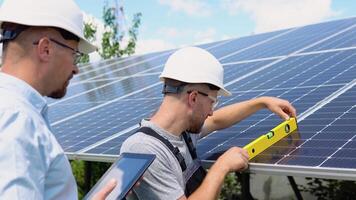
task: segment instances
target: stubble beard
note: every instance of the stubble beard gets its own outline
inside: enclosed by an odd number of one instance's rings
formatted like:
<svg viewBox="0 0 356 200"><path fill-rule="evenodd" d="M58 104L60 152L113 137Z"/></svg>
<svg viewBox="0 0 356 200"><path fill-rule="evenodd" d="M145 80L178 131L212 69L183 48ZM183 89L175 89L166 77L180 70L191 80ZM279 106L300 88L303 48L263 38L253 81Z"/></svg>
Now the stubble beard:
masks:
<svg viewBox="0 0 356 200"><path fill-rule="evenodd" d="M63 84L62 88L56 90L51 93L49 93L51 94L47 96L54 99L59 99L63 98L66 94L67 90L67 86L69 85L69 80L70 82L71 77Z"/></svg>
<svg viewBox="0 0 356 200"><path fill-rule="evenodd" d="M56 99L60 99L64 97L66 93L66 86L62 88L52 92L49 96L51 98Z"/></svg>
<svg viewBox="0 0 356 200"><path fill-rule="evenodd" d="M192 123L190 127L187 131L190 133L197 134L199 134L201 131L205 120L201 122L199 122L196 120L192 119Z"/></svg>

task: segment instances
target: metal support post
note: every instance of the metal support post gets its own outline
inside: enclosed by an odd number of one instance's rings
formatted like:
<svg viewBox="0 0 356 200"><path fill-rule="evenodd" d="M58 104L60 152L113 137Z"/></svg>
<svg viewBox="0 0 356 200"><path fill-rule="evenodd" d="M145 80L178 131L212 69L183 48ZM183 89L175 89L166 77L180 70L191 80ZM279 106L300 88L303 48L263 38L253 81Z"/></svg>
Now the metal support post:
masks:
<svg viewBox="0 0 356 200"><path fill-rule="evenodd" d="M241 199L246 200L254 200L250 192L250 174L248 173L236 173L237 179L237 181L241 183Z"/></svg>
<svg viewBox="0 0 356 200"><path fill-rule="evenodd" d="M302 196L298 188L293 176L287 176L293 190L297 198L297 200L303 200Z"/></svg>

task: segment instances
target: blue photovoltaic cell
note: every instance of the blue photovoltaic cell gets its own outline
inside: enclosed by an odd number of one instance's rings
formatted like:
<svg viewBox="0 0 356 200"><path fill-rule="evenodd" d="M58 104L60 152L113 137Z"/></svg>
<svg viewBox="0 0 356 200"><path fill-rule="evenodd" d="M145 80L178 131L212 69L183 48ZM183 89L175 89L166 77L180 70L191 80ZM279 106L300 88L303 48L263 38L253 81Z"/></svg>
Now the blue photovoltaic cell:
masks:
<svg viewBox="0 0 356 200"><path fill-rule="evenodd" d="M79 113L86 110L91 108L97 104L102 103L116 99L129 94L133 93L143 88L151 85L157 82L157 75L149 75L151 76L146 76L130 78L125 78L112 84L108 84L108 85L99 89L94 90L79 96L72 98L68 98L57 104L50 106L49 113L50 122L52 123L64 118L68 117L74 114ZM69 109L64 109L63 105L74 105L71 107L66 107ZM78 104L79 102L80 106L74 106Z"/></svg>
<svg viewBox="0 0 356 200"><path fill-rule="evenodd" d="M89 69L90 68L101 67L105 67L103 66L109 65L113 63L120 63L125 61L126 60L133 59L135 58L133 55L132 57L120 58L116 58L104 60L99 60L101 61L91 63L79 64L78 67L81 70L85 70L85 71Z"/></svg>
<svg viewBox="0 0 356 200"><path fill-rule="evenodd" d="M97 142L113 135L114 134L138 124L142 118L150 116L158 107L161 100L135 100L131 99L129 100L122 100L115 102L94 110L85 114L64 122L57 125L53 126L53 130L57 139L65 151L70 152L74 152L84 148Z"/></svg>
<svg viewBox="0 0 356 200"><path fill-rule="evenodd" d="M280 30L282 31L278 31L266 33L244 37L239 38L231 40L232 41L228 42L219 48L208 49L208 51L218 58L234 53L243 49L264 41L283 33L284 32L289 30Z"/></svg>
<svg viewBox="0 0 356 200"><path fill-rule="evenodd" d="M353 28L347 31L320 44L307 49L303 52L321 51L319 50L335 49L340 48L355 47L356 45L356 27Z"/></svg>
<svg viewBox="0 0 356 200"><path fill-rule="evenodd" d="M356 166L356 156L355 152L356 148L356 124L354 123L349 124L344 122L345 119L355 122L356 118L350 118L349 116L356 112L355 105L356 107L356 86L347 91L299 123L299 127L308 127L317 125L317 130L313 130L304 143L291 152L284 158L277 162L278 164L299 165L304 163L310 166L323 167L352 168ZM304 124L310 120L315 120L319 119L318 124ZM315 159L310 163L302 160L309 157L319 158ZM320 114L324 114L324 118L320 118ZM304 131L300 131L300 134L303 135ZM319 151L314 150L319 148ZM326 120L319 120L321 119L328 119Z"/></svg>
<svg viewBox="0 0 356 200"><path fill-rule="evenodd" d="M356 50L350 50L346 51L342 51L318 54L294 57L289 58L273 65L270 69L263 70L231 86L226 87L234 92L239 90L244 91L260 89L283 88L313 86L324 84L346 83L351 81L356 71L355 67L356 57Z"/></svg>
<svg viewBox="0 0 356 200"><path fill-rule="evenodd" d="M108 82L107 80L102 80L104 81L94 81L80 82L82 83L76 82L71 82L69 86L67 87L67 91L66 95L61 101L64 99L70 98L75 95L77 95L81 93L85 93L89 90L93 89L94 88L101 87L109 83ZM57 99L47 98L47 100L50 107L52 103L58 103L58 101ZM119 80L120 78L116 79Z"/></svg>
<svg viewBox="0 0 356 200"><path fill-rule="evenodd" d="M303 48L314 43L319 41L348 27L356 23L356 18L352 18L354 19L349 19L330 22L313 25L302 27L282 36L281 36L266 43L247 50L239 53L230 57L225 58L220 61L223 62L232 62L262 58L277 56L287 55Z"/></svg>
<svg viewBox="0 0 356 200"><path fill-rule="evenodd" d="M289 163L302 164L292 159L300 160L306 157L319 157L319 162L314 161L313 163L309 163L310 166L332 167L343 168L354 168L356 164L356 154L354 154L356 147L356 126L355 124L356 118L349 118L356 112L355 107L356 87L353 88L344 93L328 104L301 122L302 127L308 120L318 119L328 119L326 120L319 120L318 126L320 130L311 132L308 139L297 149L313 150L311 149L316 147L323 150L328 153L324 155L316 155L316 153L312 151L307 155L303 154L298 151L293 151L291 154L293 158L289 158L288 156L280 161L280 164L291 164ZM345 124L345 126L340 126L340 124ZM345 121L352 122L350 123L345 123ZM323 118L319 117L323 115Z"/></svg>
<svg viewBox="0 0 356 200"><path fill-rule="evenodd" d="M275 60L266 60L264 61L257 61L249 63L233 64L224 65L224 63L222 63L224 66L224 81L227 83L236 79L236 77L238 77L251 72L260 68L274 61Z"/></svg>
<svg viewBox="0 0 356 200"><path fill-rule="evenodd" d="M163 97L162 92L163 84L161 83L151 88L145 90L141 92L131 95L124 99L161 99Z"/></svg>
<svg viewBox="0 0 356 200"><path fill-rule="evenodd" d="M218 46L224 43L228 42L228 40L223 40L225 41L219 41L205 44L197 45L197 47L204 48L204 49L208 49L212 48L216 46Z"/></svg>
<svg viewBox="0 0 356 200"><path fill-rule="evenodd" d="M95 79L100 79L115 78L119 76L126 76L140 72L141 73L147 70L163 65L169 56L172 52L171 50L170 52L166 52L150 59L143 58L139 57L135 59L131 60L124 66L120 64L116 65L112 65L112 66L97 70L91 74L89 74L90 78L88 78L88 80Z"/></svg>
<svg viewBox="0 0 356 200"><path fill-rule="evenodd" d="M160 60L167 55L167 52L160 52L154 53L144 55L134 56L128 58L120 59L111 59L107 61L98 62L87 66L79 67L80 73L74 77L73 82L80 81L97 78L97 77L102 75L105 73L109 73L105 75L110 75L110 71L114 71L118 74L122 74L123 76L127 76L131 75L135 72L139 72L147 67L147 65L151 66L155 66L157 63L160 64ZM121 72L126 70L127 74Z"/></svg>
<svg viewBox="0 0 356 200"><path fill-rule="evenodd" d="M134 130L115 138L111 140L110 141L100 145L90 150L85 152L85 153L98 154L102 154L117 155L119 154L122 143L131 135L136 131Z"/></svg>
<svg viewBox="0 0 356 200"><path fill-rule="evenodd" d="M135 75L137 76L140 73L145 73L146 71L150 73L155 72L160 72L163 66L159 67L167 58L167 51L162 53L152 53L147 55L137 56L133 56L133 59L129 58L125 59L111 59L106 62L105 61L97 63L90 65L85 65L79 69L80 73L74 76L70 84L67 89L67 95L63 98L69 98L74 95L76 95L85 91L92 90L105 84L109 84L112 82ZM57 100L52 99L48 98L49 105ZM98 81L92 80L94 79L98 79ZM154 69L158 68L158 70Z"/></svg>

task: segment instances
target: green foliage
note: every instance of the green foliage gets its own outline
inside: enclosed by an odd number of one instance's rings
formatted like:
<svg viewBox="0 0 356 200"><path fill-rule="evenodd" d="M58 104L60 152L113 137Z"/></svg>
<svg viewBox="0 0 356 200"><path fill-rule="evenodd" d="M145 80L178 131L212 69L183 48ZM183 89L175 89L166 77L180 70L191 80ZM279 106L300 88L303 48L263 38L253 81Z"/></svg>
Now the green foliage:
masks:
<svg viewBox="0 0 356 200"><path fill-rule="evenodd" d="M132 25L132 26L129 30L129 39L128 44L125 50L121 52L122 55L126 54L128 55L132 55L135 51L136 44L138 32L138 29L140 25L141 21L142 14L140 13L136 13L133 18Z"/></svg>
<svg viewBox="0 0 356 200"><path fill-rule="evenodd" d="M95 38L96 30L96 26L93 24L89 22L90 23L84 23L84 37L91 42L93 42ZM89 55L87 54L85 54L81 57L80 62L81 63L88 63L89 61Z"/></svg>
<svg viewBox="0 0 356 200"><path fill-rule="evenodd" d="M111 165L111 163L96 162L92 162L77 160L72 160L71 163L72 171L77 183L78 189L78 198L81 199L85 196L86 192L87 194L91 188L97 183L100 178L107 170Z"/></svg>
<svg viewBox="0 0 356 200"><path fill-rule="evenodd" d="M241 186L239 182L237 181L235 173L231 173L226 176L220 193L219 200L228 200L237 199L238 196L241 192Z"/></svg>
<svg viewBox="0 0 356 200"><path fill-rule="evenodd" d="M356 182L352 181L346 181L336 180L326 179L310 178L306 178L308 186L299 186L301 189L301 191L308 192L312 194L317 197L318 200L327 200L331 199L338 200L342 200L355 199L356 195Z"/></svg>
<svg viewBox="0 0 356 200"><path fill-rule="evenodd" d="M85 193L84 189L85 181L84 177L85 177L84 165L84 161L77 160L73 160L70 162L72 169L72 171L77 183L78 189L78 198L81 199L84 197Z"/></svg>
<svg viewBox="0 0 356 200"><path fill-rule="evenodd" d="M92 172L90 188L92 188L92 186L94 186L101 177L109 168L112 164L113 163L97 162L91 162L91 168Z"/></svg>
<svg viewBox="0 0 356 200"><path fill-rule="evenodd" d="M132 25L128 31L129 38L127 46L124 49L120 44L126 33L119 31L120 27L119 27L115 13L116 12L115 8L105 6L103 11L104 15L103 16L105 27L105 32L103 33L103 37L101 43L102 48L99 53L103 59L107 59L115 57L120 57L124 55L130 55L135 52L136 42L137 41L138 29L141 23L141 19L142 13L137 13L135 14L132 21Z"/></svg>
<svg viewBox="0 0 356 200"><path fill-rule="evenodd" d="M126 34L121 28L117 22L117 18L115 14L116 10L114 7L108 7L106 4L103 9L104 30L101 41L101 47L98 52L103 59L107 59L116 57L120 57L126 55L132 55L135 51L138 33L139 28L141 21L142 14L138 13L134 14L131 25L127 32L128 36L126 48L122 45L125 34ZM85 38L92 42L96 40L97 27L91 23L84 23L84 34ZM84 55L81 59L80 63L85 63L89 62L89 55Z"/></svg>

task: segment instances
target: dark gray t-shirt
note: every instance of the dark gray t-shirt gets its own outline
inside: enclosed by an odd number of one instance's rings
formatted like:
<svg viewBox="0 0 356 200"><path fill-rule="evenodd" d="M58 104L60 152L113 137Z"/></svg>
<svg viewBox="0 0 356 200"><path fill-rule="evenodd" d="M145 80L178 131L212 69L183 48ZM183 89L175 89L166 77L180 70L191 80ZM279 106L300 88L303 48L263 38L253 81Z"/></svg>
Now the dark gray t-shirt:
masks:
<svg viewBox="0 0 356 200"><path fill-rule="evenodd" d="M164 200L171 199L177 199L184 195L185 184L191 174L195 169L197 165L193 161L188 148L182 136L180 137L174 135L164 130L147 120L142 120L141 126L149 127L156 131L159 134L170 141L174 147L178 147L185 160L187 168L183 174L178 161L174 155L164 143L157 139L142 132L136 133L128 138L123 144L119 153L127 152L142 153L150 153L156 155L156 159L145 173L140 185L140 186L133 188L137 199L160 199ZM190 134L194 145L196 145L197 139L199 138L199 134Z"/></svg>

